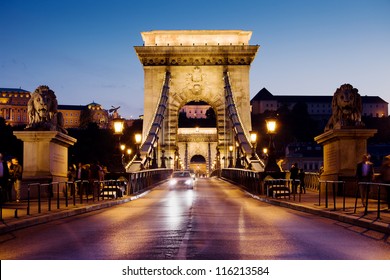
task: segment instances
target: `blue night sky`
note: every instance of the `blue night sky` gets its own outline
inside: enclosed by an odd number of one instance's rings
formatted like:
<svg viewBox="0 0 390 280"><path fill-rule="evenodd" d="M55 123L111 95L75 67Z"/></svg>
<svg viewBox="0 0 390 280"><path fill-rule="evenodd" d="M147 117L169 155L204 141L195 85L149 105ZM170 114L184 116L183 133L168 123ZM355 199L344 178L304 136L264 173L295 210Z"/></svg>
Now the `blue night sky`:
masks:
<svg viewBox="0 0 390 280"><path fill-rule="evenodd" d="M251 98L265 86L274 95L332 95L341 84L348 83L359 89L360 95L377 95L390 103L390 0L281 1L243 0L239 1L217 0L178 1L80 0L0 0L0 87L20 88L31 91L41 84L47 85L55 91L59 104L84 105L94 101L101 104L107 109L112 105L121 106L120 113L124 118L137 117L143 113L143 69L133 48L143 44L140 32L153 30L220 29L234 29L249 30L253 32L250 44L261 46L251 68Z"/></svg>

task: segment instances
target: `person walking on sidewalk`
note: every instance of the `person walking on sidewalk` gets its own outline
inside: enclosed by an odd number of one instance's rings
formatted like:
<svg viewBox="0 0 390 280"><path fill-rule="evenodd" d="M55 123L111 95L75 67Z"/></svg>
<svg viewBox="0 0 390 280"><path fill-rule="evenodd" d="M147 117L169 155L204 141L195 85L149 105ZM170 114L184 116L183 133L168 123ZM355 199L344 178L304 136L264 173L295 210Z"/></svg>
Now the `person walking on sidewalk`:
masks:
<svg viewBox="0 0 390 280"><path fill-rule="evenodd" d="M298 165L299 164L295 163L291 166L290 171L290 177L292 185L292 193L295 194L297 193L298 179L298 174L299 170Z"/></svg>
<svg viewBox="0 0 390 280"><path fill-rule="evenodd" d="M370 157L367 153L362 156L362 161L357 164L356 171L356 178L358 183L361 182L372 182L374 178L374 173L373 164L369 161ZM364 207L366 206L367 194L368 194L370 189L369 184L359 184L360 198L361 196L362 203Z"/></svg>
<svg viewBox="0 0 390 280"><path fill-rule="evenodd" d="M303 168L301 168L300 170L299 168L299 172L298 176L300 181L300 193L302 193L306 194L305 181L305 173Z"/></svg>
<svg viewBox="0 0 390 280"><path fill-rule="evenodd" d="M388 155L384 157L381 167L380 172L382 180L382 182L386 184L390 184L390 155ZM387 199L386 199L388 206L389 210L390 208L390 186L387 186L386 189L387 195Z"/></svg>
<svg viewBox="0 0 390 280"><path fill-rule="evenodd" d="M16 197L16 202L20 202L21 197L20 192L21 194L21 189L22 175L23 169L21 165L19 163L17 158L15 157L11 159L11 161L10 174L13 186L14 186Z"/></svg>

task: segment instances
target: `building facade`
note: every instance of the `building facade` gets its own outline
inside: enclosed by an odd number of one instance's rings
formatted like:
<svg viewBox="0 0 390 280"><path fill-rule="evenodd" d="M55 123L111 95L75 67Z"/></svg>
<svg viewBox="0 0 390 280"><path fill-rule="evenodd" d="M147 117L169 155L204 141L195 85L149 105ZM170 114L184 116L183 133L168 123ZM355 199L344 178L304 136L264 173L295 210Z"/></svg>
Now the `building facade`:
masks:
<svg viewBox="0 0 390 280"><path fill-rule="evenodd" d="M5 119L5 121L8 125L15 126L24 126L28 124L27 105L31 95L29 91L18 88L0 88L0 117ZM79 128L81 124L83 116L88 118L87 122L91 121L97 123L100 128L107 128L109 121L109 113L98 103L93 102L86 105L58 105L58 111L62 113L64 118L64 128Z"/></svg>
<svg viewBox="0 0 390 280"><path fill-rule="evenodd" d="M195 118L200 119L198 118L205 119L207 118L206 112L211 108L211 106L204 102L189 102L180 109L180 113L185 113L187 118Z"/></svg>
<svg viewBox="0 0 390 280"><path fill-rule="evenodd" d="M309 96L291 95L274 95L265 88L263 88L252 98L251 103L252 114L261 114L267 111L275 111L282 106L286 106L291 110L296 103L305 103L307 106L308 112L311 117L315 119L321 119L325 118L327 120L332 113L332 100L333 96L323 96L313 95ZM377 96L366 96L361 96L363 105L362 116L381 117L388 117L388 102Z"/></svg>
<svg viewBox="0 0 390 280"><path fill-rule="evenodd" d="M0 117L4 118L7 124L14 126L25 125L28 123L27 110L27 104L31 96L29 92L25 90L18 88L0 88Z"/></svg>

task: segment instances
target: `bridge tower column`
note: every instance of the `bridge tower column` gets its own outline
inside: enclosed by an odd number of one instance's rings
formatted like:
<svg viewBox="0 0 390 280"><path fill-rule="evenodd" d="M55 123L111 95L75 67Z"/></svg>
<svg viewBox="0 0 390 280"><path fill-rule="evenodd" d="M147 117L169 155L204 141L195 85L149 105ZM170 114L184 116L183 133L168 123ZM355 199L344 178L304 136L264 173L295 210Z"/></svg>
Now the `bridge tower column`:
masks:
<svg viewBox="0 0 390 280"><path fill-rule="evenodd" d="M229 157L227 148L231 139L232 118L227 113L227 106L234 106L237 119L235 126L235 133L240 135L240 141L245 141L251 129L249 81L249 74L250 66L260 46L248 45L252 31L234 30L164 30L145 32L141 33L145 45L134 47L138 57L144 69L144 111L143 140L149 135L149 129L155 125L162 126L157 136L164 140L166 157L173 157L175 150L181 147L178 122L179 110L190 101L203 101L210 105L216 114L216 139L211 142L221 146L220 152L222 157ZM166 72L170 72L168 100L163 121L157 124L153 123L155 119L156 109L159 105ZM197 142L204 145L202 156L208 161L208 172L210 171L212 160L208 151L207 142ZM226 72L229 76L229 104L227 101ZM246 154L250 154L250 145L242 145L247 149ZM188 168L189 163L187 158L185 164ZM182 153L179 155L189 156Z"/></svg>

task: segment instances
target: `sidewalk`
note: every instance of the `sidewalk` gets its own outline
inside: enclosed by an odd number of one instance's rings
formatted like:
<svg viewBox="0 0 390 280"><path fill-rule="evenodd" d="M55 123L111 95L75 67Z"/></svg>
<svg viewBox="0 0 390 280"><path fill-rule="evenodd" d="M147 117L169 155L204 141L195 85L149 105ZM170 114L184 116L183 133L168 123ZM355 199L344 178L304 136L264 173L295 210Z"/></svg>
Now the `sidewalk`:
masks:
<svg viewBox="0 0 390 280"><path fill-rule="evenodd" d="M332 219L338 221L387 234L390 234L390 211L384 201L381 201L379 215L378 219L378 200L369 199L367 210L367 215L364 214L365 210L359 197L357 201L356 214L355 211L355 203L356 199L353 197L345 197L345 204L343 201L343 197L336 197L336 205L334 205L333 196L328 196L328 207L326 207L326 202L323 194L320 202L318 192L307 190L306 194L296 194L295 197L291 194L290 198L273 198L262 196L252 196L261 201L280 206Z"/></svg>
<svg viewBox="0 0 390 280"><path fill-rule="evenodd" d="M36 225L67 217L81 214L106 208L125 203L146 195L151 190L149 190L137 195L125 196L121 198L113 199L96 200L94 201L90 198L87 203L86 198L83 199L84 203L82 205L77 198L76 205L73 204L73 200L68 200L68 205L66 205L65 199L61 198L58 205L56 200L52 200L49 211L49 205L47 200L42 201L40 208L37 200L31 200L30 205L29 213L27 213L27 201L22 201L19 203L7 203L3 205L2 214L2 219L0 222L0 234L5 233L35 225Z"/></svg>
<svg viewBox="0 0 390 280"><path fill-rule="evenodd" d="M365 210L361 203L360 199L358 199L356 213L354 213L355 202L355 198L347 197L345 201L345 210L343 210L343 197L337 197L336 204L336 210L334 210L334 205L332 197L329 197L328 204L328 208L326 208L325 197L322 197L319 206L319 201L318 192L308 190L306 194L298 195L288 197L274 198L256 195L250 195L255 199L272 204L332 219L356 226L388 234L390 234L390 211L385 203L381 203L381 206L378 220L377 204L377 200L369 200L367 216L363 214ZM35 225L71 216L85 213L128 202L138 198L148 193L147 191L139 195L133 196L126 196L122 198L114 199L107 199L93 202L91 199L88 203L73 205L73 201L66 207L64 199L60 199L60 203L58 206L56 200L52 201L50 212L47 201L41 203L41 213L39 213L37 200L30 203L30 215L27 215L27 202L22 202L18 204L17 218L15 215L15 203L9 205L13 209L2 209L2 216L3 219L0 224L0 234Z"/></svg>

